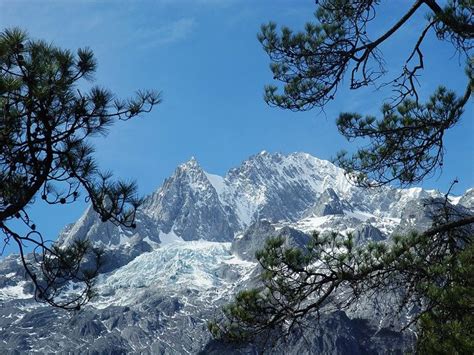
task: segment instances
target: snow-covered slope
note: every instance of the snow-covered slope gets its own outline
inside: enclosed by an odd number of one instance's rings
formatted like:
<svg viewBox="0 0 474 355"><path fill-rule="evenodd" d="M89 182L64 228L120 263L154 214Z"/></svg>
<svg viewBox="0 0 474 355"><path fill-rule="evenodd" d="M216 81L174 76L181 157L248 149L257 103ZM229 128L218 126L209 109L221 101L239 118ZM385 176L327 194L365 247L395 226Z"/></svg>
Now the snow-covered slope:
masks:
<svg viewBox="0 0 474 355"><path fill-rule="evenodd" d="M305 153L273 154L264 151L251 157L222 177L205 171L194 158L178 167L157 191L148 196L137 212L137 229L126 229L102 222L90 207L77 222L65 227L58 241L66 244L77 238L88 239L105 249L106 264L97 281L98 296L81 313L72 315L48 308L31 300L32 290L17 259L13 256L0 261L0 352L21 351L81 353L85 352L150 353L197 353L203 349L210 354L229 350L210 342L205 322L239 290L257 282L258 268L254 255L268 237L278 235L285 237L289 245L299 245L308 239L308 233L314 230L337 230L343 233L353 232L357 243L388 239L391 233L429 227L430 221L424 203L426 199L442 197L438 192L419 189L399 189L388 187L371 190L355 187L348 182L342 170L330 163ZM397 333L380 332L380 323L373 329L371 324L349 319L345 314L326 315L322 332L305 334L312 337L310 352L347 352L347 346L356 347L361 352L372 353L375 345L380 349L403 349L406 345L404 337ZM455 200L458 205L473 208L473 189ZM295 342L290 348L278 348L285 353L301 353L306 345ZM361 308L357 316L372 318L370 307Z"/></svg>

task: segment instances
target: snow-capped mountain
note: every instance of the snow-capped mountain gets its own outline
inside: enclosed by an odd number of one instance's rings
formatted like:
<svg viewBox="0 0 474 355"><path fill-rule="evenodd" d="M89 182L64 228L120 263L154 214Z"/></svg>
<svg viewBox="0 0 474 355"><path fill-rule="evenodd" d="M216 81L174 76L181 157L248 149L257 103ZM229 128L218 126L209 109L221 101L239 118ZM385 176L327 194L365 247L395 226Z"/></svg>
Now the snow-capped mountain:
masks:
<svg viewBox="0 0 474 355"><path fill-rule="evenodd" d="M136 230L127 230L99 220L93 210L89 209L76 223L66 228L59 238L61 243L66 243L74 238L87 238L99 244L112 248L144 241L153 248L159 243L177 240L203 240L230 242L254 222L263 219L309 231L326 226L331 227L334 219L341 220L350 228L368 220L388 235L399 222L404 210L410 201L443 196L435 191L426 191L419 188L401 189L386 187L370 190L353 186L347 179L343 170L328 162L304 153L295 153L287 155L273 154L264 151L244 161L238 168L232 169L223 177L205 172L194 158L179 166L171 177L166 179L162 187L148 197L138 211Z"/></svg>
<svg viewBox="0 0 474 355"><path fill-rule="evenodd" d="M222 177L204 171L194 158L178 167L156 192L147 197L137 213L137 229L130 230L102 222L90 207L77 222L65 227L57 243L66 244L77 238L88 239L105 250L106 264L97 282L98 297L76 315L37 304L31 300L32 290L16 257L11 255L0 262L0 352L29 351L79 353L199 353L219 353L232 351L226 345L211 341L205 322L239 290L257 283L258 267L254 255L269 237L279 235L285 237L289 246L305 245L312 230L336 230L344 233L353 232L357 243L388 239L392 233L429 227L429 218L423 201L429 198L441 198L442 194L417 188L409 189L381 188L369 190L351 185L340 168L305 153L273 154L264 151L248 159ZM283 353L320 352L347 353L347 349L359 349L355 353L373 352L377 349L401 351L410 343L405 335L384 329L385 324L370 319L373 315L368 305L347 315L343 311L325 315L321 322L322 332L305 334L312 339L308 344L297 341L274 348ZM468 209L473 207L473 189L452 200ZM249 346L246 353L256 352L257 348Z"/></svg>

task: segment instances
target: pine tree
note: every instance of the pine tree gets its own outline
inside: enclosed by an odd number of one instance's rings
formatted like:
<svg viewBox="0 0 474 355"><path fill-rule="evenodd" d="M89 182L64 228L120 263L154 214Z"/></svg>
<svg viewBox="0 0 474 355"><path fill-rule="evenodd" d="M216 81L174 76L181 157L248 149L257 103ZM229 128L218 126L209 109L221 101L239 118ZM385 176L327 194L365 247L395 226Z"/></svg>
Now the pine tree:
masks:
<svg viewBox="0 0 474 355"><path fill-rule="evenodd" d="M384 71L380 44L385 43L417 13L424 8L429 10L425 25L412 49L407 55L405 64L399 76L389 82L396 94L389 102L383 103L380 118L353 113L341 113L337 121L339 132L349 140L363 137L369 144L350 156L343 152L338 154L335 160L347 173L347 177L354 183L368 188L395 182L405 186L419 182L442 167L444 152L443 140L446 131L458 124L474 87L474 60L471 53L474 39L473 6L472 0L450 0L442 8L435 0L416 0L408 11L382 35L374 40L369 39L368 24L376 18L379 1L369 0L317 0L316 23L307 23L303 32L294 32L284 26L279 34L274 23L263 25L259 39L270 58L273 77L282 83L282 88L272 84L265 88L265 100L270 105L294 111L301 111L322 108L335 97L344 77L352 90L382 81ZM417 351L421 353L472 353L474 349L474 290L472 248L474 215L451 206L448 192L444 200L434 202L433 227L426 232L392 237L393 243L372 242L365 246L355 246L351 237L334 233L327 235L314 234L312 242L304 250L284 247L282 239L271 239L257 257L263 270L261 287L242 292L225 308L221 319L209 323L209 328L216 337L232 341L288 334L310 314L318 314L339 289L346 291L336 304L342 308L352 305L359 298L397 288L404 293L399 305L394 305L394 312L416 305L419 311L407 327L415 324L418 332ZM466 65L466 90L459 94L440 86L425 103L421 102L416 81L424 67L422 45L429 31L433 31L439 40L450 42Z"/></svg>
<svg viewBox="0 0 474 355"><path fill-rule="evenodd" d="M133 99L119 100L108 90L95 86L86 91L79 89L79 83L92 81L97 65L91 49L78 49L76 53L56 47L43 41L30 39L24 31L14 28L4 30L0 35L0 228L5 243L14 243L17 247L26 273L35 285L35 299L66 309L76 309L89 300L93 293L93 282L101 263L101 252L95 249L85 241L77 241L67 248L48 244L28 214L27 207L40 198L50 205L75 203L82 192L103 220L127 227L134 227L135 212L141 201L136 196L136 183L113 181L110 173L100 171L94 160L94 150L88 141L90 137L105 134L108 127L118 120L129 120L144 112L149 112L160 100L160 95L152 91L139 92ZM71 282L83 286L75 293L66 298L61 288ZM28 229L23 235L12 227L12 220L21 221ZM24 249L29 246L34 248L34 255L29 257Z"/></svg>

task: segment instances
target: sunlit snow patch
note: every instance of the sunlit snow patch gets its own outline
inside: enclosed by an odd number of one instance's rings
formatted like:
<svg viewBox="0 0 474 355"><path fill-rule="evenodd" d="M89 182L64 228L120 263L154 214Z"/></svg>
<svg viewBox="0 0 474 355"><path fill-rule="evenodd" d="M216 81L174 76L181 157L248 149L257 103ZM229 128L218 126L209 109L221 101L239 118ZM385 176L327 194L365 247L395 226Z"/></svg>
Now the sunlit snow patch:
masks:
<svg viewBox="0 0 474 355"><path fill-rule="evenodd" d="M32 295L24 292L24 286L25 286L27 282L26 281L22 281L17 284L18 285L4 287L0 289L0 300L19 299L25 299L32 298Z"/></svg>

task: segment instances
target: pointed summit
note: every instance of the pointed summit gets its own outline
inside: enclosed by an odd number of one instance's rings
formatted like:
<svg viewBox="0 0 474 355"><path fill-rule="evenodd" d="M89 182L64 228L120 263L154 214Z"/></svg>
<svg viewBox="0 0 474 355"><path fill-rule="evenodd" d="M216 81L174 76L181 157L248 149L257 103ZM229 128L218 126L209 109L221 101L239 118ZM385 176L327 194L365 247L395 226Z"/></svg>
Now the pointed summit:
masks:
<svg viewBox="0 0 474 355"><path fill-rule="evenodd" d="M179 168L185 169L183 170L189 169L196 170L194 169L202 170L198 162L194 156L192 156L188 161L180 165Z"/></svg>
<svg viewBox="0 0 474 355"><path fill-rule="evenodd" d="M170 178L166 179L161 189L146 200L142 207L146 214L155 220L161 233L168 235L170 234L178 236L186 241L202 239L214 241L230 241L233 237L237 223L236 218L231 212L226 212L219 198L216 188L222 187L223 182L214 175L208 174L201 168L194 156L191 159L178 167ZM216 186L212 185L211 180Z"/></svg>

